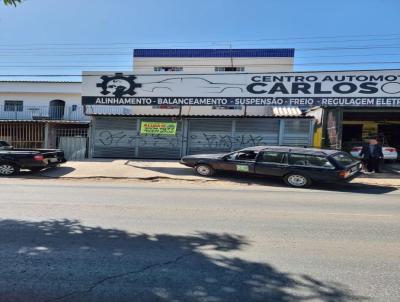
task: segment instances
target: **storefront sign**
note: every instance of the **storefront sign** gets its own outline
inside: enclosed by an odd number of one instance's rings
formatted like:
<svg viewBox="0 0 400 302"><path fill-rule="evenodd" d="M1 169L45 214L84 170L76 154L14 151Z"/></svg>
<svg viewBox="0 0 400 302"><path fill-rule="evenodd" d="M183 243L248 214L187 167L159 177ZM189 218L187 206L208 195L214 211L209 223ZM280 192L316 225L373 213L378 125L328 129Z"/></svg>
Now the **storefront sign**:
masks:
<svg viewBox="0 0 400 302"><path fill-rule="evenodd" d="M128 73L112 73L84 72L83 77L82 101L83 105L129 106L133 105L150 106L158 105L201 106L247 105L252 106L299 106L348 107L400 107L400 70L382 70L380 71L347 71L247 74L230 74L162 75L136 75Z"/></svg>
<svg viewBox="0 0 400 302"><path fill-rule="evenodd" d="M177 126L177 122L150 122L142 121L141 123L140 134L143 135L176 135Z"/></svg>

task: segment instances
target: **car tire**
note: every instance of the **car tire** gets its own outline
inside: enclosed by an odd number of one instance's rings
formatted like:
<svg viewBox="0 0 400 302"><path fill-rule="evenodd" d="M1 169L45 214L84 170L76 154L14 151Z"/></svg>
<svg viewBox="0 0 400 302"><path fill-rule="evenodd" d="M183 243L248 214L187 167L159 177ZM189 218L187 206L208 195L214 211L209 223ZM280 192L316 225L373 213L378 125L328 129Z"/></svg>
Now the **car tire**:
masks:
<svg viewBox="0 0 400 302"><path fill-rule="evenodd" d="M291 173L284 176L284 180L287 185L298 188L302 188L309 187L311 184L311 179L308 177L302 174L298 173Z"/></svg>
<svg viewBox="0 0 400 302"><path fill-rule="evenodd" d="M210 166L206 164L197 164L194 169L196 173L197 174L201 176L207 176L205 177L211 176L215 174L215 170Z"/></svg>
<svg viewBox="0 0 400 302"><path fill-rule="evenodd" d="M0 166L0 176L8 176L15 175L19 173L20 169L17 165L10 163L1 163Z"/></svg>

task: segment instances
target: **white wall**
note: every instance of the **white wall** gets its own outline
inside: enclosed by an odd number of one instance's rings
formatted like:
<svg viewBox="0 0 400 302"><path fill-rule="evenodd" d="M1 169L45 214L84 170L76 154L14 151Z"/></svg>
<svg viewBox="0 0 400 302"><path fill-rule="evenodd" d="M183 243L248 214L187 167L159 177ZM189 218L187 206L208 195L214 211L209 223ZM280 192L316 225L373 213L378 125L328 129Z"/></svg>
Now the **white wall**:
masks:
<svg viewBox="0 0 400 302"><path fill-rule="evenodd" d="M81 83L79 82L36 82L14 82L0 81L0 105L4 105L4 100L23 100L25 106L49 106L49 102L52 100L59 99L66 102L66 106L73 105L81 105Z"/></svg>
<svg viewBox="0 0 400 302"><path fill-rule="evenodd" d="M0 119L11 119L14 115L16 119L32 119L33 116L46 116L48 113L48 109L51 100L63 100L65 103L65 118L76 120L87 120L81 109L81 82L36 82L0 81ZM4 111L5 100L16 101L23 101L23 111L12 113ZM71 112L72 105L76 105L79 107L76 112Z"/></svg>
<svg viewBox="0 0 400 302"><path fill-rule="evenodd" d="M233 66L238 67L245 66L245 73L284 72L293 72L294 57L267 57L245 58L151 58L138 57L140 58L134 58L134 72L138 74L181 74L193 73L197 74L206 73L220 73L215 71L215 67L221 66L226 67ZM182 106L182 114L187 115L225 116L223 115L244 116L244 106L240 109L235 110L229 109L214 109L210 106L203 106L199 107L191 106ZM179 109L155 109L147 106L136 106L132 109L126 108L125 111L130 111L134 114L179 115ZM271 116L271 108L258 106L249 106L246 110L246 115L251 116ZM153 68L157 66L167 66L176 67L183 66L183 72L155 72Z"/></svg>
<svg viewBox="0 0 400 302"><path fill-rule="evenodd" d="M158 74L167 73L165 72L155 72L153 68L157 66L172 66L183 67L183 71L179 73L216 73L214 68L219 66L226 67L233 66L238 67L245 66L245 72L253 73L274 72L289 72L293 71L294 58L287 57L287 58L274 57L268 58L263 57L261 58L187 58L146 58L140 57L138 58L134 58L133 69L135 73L142 74L154 73Z"/></svg>

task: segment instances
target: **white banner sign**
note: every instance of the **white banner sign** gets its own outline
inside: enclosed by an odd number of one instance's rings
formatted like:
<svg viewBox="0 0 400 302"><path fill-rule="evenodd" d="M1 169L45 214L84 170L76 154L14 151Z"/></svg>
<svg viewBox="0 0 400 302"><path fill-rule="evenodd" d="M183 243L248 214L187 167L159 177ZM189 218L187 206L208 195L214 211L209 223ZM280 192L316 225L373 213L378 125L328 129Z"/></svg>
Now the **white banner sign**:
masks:
<svg viewBox="0 0 400 302"><path fill-rule="evenodd" d="M186 75L182 74L144 75L137 75L127 72L83 72L82 104L87 105L170 105L197 106L245 105L252 106L314 106L335 107L339 106L376 107L400 107L400 70L383 70L381 71L347 71L247 74L204 74Z"/></svg>

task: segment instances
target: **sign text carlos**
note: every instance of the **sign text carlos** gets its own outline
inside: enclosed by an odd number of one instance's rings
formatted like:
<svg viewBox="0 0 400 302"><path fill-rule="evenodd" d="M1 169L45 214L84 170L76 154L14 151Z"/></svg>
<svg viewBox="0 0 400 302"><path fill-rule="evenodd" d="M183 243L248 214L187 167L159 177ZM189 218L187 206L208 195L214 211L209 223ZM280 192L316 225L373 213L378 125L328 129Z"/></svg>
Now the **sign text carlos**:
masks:
<svg viewBox="0 0 400 302"><path fill-rule="evenodd" d="M87 72L83 74L82 104L87 105L160 105L203 106L238 105L261 106L322 106L326 107L345 106L370 107L400 107L400 70L383 70L379 71L345 71L255 74L231 74L161 75L136 75L127 73Z"/></svg>

